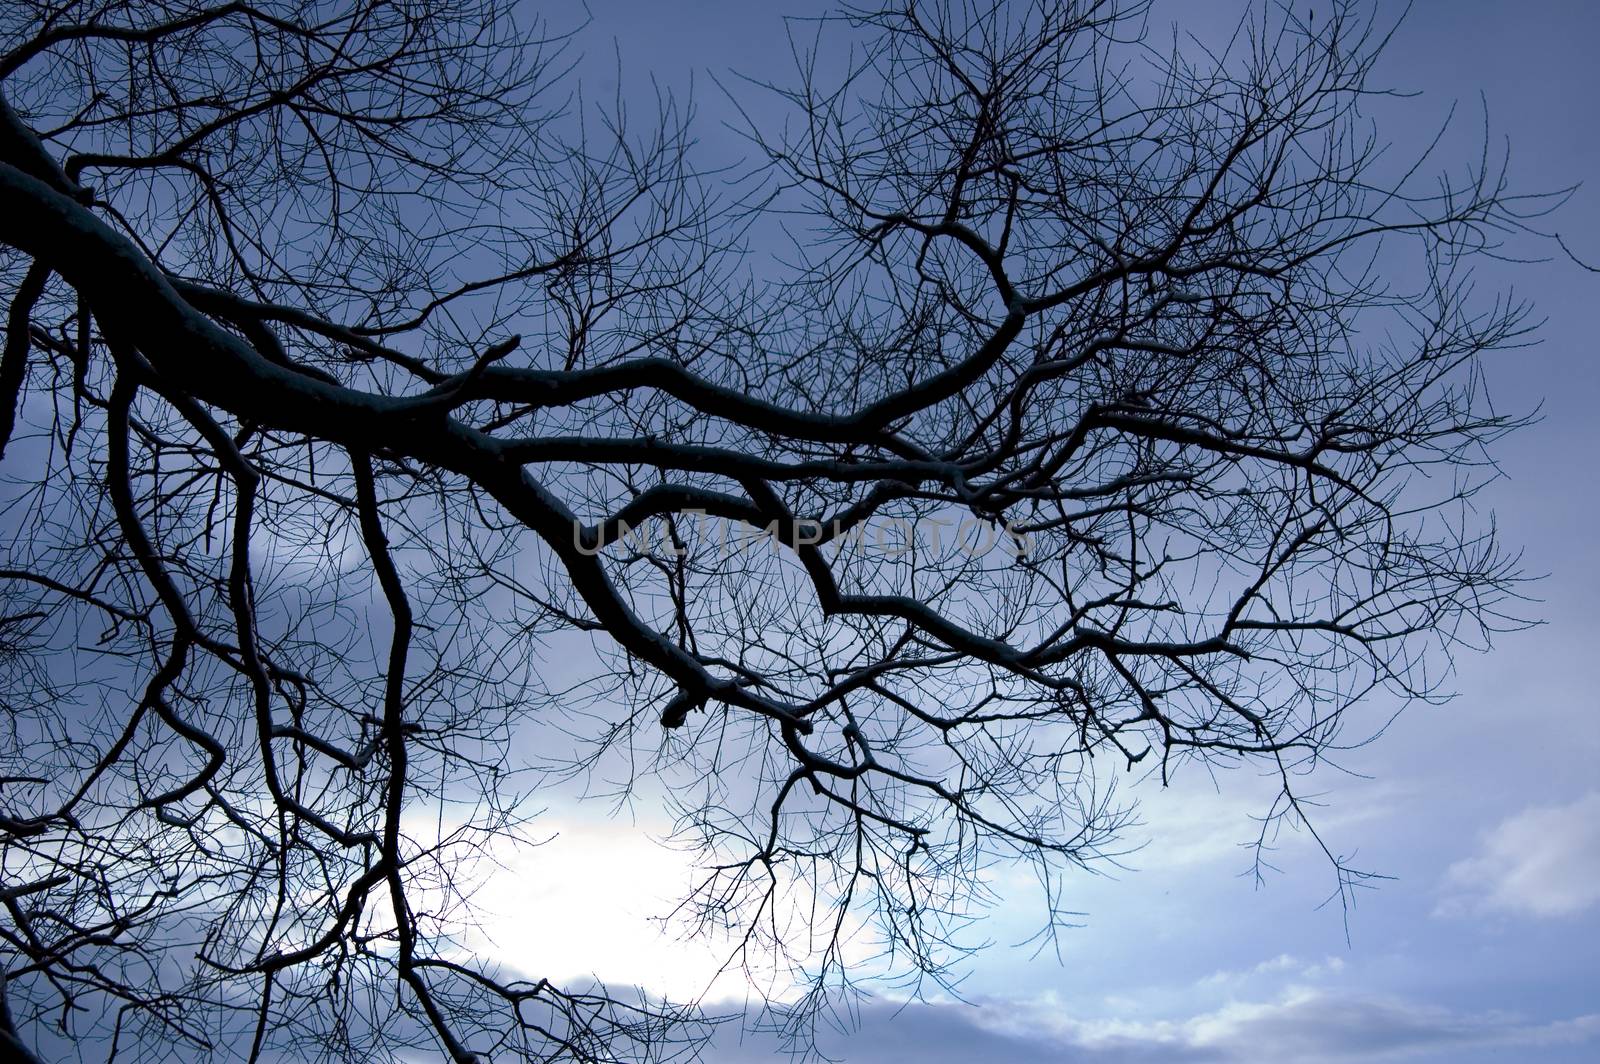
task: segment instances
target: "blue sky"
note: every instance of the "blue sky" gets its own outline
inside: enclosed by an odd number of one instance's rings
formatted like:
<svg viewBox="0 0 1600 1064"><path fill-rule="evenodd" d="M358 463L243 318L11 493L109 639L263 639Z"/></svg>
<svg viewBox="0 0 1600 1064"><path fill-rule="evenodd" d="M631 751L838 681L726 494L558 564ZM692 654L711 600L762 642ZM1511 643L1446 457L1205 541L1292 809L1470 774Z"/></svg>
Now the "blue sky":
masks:
<svg viewBox="0 0 1600 1064"><path fill-rule="evenodd" d="M1494 356L1488 368L1497 402L1513 412L1542 408L1542 419L1500 449L1505 476L1479 498L1534 573L1547 573L1527 611L1544 625L1502 638L1492 655L1459 659L1456 702L1408 710L1380 740L1341 759L1348 774L1324 773L1322 830L1360 866L1394 878L1360 895L1352 912L1320 905L1334 885L1326 863L1303 838L1285 838L1274 859L1282 871L1259 885L1247 874L1253 814L1263 811L1270 784L1237 772L1230 778L1183 777L1165 792L1146 780L1138 853L1069 887L1067 903L1085 915L1052 952L1012 948L1039 924L1024 874L995 879L1006 901L980 931L996 944L972 961L961 1002L868 1003L852 1036L823 1036L831 1055L853 1061L1371 1061L1375 1060L1579 1062L1600 1059L1600 717L1588 666L1600 638L1593 605L1600 597L1593 548L1600 512L1593 486L1600 403L1592 309L1600 297L1600 276L1561 259L1481 269L1480 286L1511 286L1537 303L1539 345ZM1378 85L1421 95L1374 100L1371 111L1400 153L1422 146L1457 104L1441 160L1475 160L1487 118L1493 151L1510 141L1512 181L1529 192L1588 182L1550 222L1576 254L1600 263L1600 68L1591 53L1600 36L1600 6L1582 1L1418 0L1376 71ZM665 938L649 918L664 912L687 867L647 839L666 827L638 806L627 821L606 821L602 809L557 802L544 826L560 837L490 886L486 948L513 959L679 993L703 987L716 966L712 947ZM739 143L719 126L733 111L709 76L735 69L780 78L789 61L779 7L724 1L687 4L591 0L593 21L580 38L585 92L609 97L621 68L625 98L650 91L646 72L682 96L693 82L703 149L729 159ZM1153 23L1215 32L1227 4L1157 3ZM712 1051L714 1063L768 1059L769 1041L726 1037ZM1550 255L1552 244L1510 246L1510 255ZM558 923L528 917L528 912L562 912ZM755 94L739 89L740 104L760 109ZM738 991L724 979L712 996ZM1393 707L1371 706L1373 722Z"/></svg>

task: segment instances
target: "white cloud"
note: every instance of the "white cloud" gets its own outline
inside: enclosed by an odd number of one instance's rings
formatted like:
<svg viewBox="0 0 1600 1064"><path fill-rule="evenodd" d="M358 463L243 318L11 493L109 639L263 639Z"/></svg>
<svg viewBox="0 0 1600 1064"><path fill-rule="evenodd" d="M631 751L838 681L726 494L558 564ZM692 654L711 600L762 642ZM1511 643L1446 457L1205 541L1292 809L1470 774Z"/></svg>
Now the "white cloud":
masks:
<svg viewBox="0 0 1600 1064"><path fill-rule="evenodd" d="M757 949L741 954L737 935L724 929L694 933L689 919L676 911L705 874L690 853L663 842L671 826L665 818L613 819L578 806L562 805L537 818L530 833L540 841L520 844L501 839L493 846L492 866L476 869L472 904L477 909L478 928L461 943L464 952L558 984L577 985L593 980L612 986L630 986L680 1002L761 994L778 1001L797 993L792 971ZM872 955L871 937L850 934L840 950L845 964L864 971ZM768 921L787 920L782 903Z"/></svg>
<svg viewBox="0 0 1600 1064"><path fill-rule="evenodd" d="M1253 847L1262 829L1260 818L1273 809L1281 785L1274 776L1230 779L1226 791L1215 790L1208 779L1193 773L1168 787L1146 789L1140 796L1139 811L1144 830L1130 833L1130 839L1147 843L1122 862L1138 872L1186 871L1205 864L1222 863L1242 870L1252 865ZM1367 784L1342 788L1337 798L1324 805L1309 801L1310 817L1319 831L1336 840L1368 829L1408 801L1407 788L1397 783ZM1321 863L1323 858L1312 837L1289 817L1268 828L1265 840L1274 866L1295 858Z"/></svg>
<svg viewBox="0 0 1600 1064"><path fill-rule="evenodd" d="M1515 1052L1512 1059L1531 1059L1535 1049L1582 1046L1600 1039L1600 1013L1538 1023L1507 1013L1461 1012L1404 999L1293 987L1270 999L1232 1002L1176 1020L1075 1019L1068 1002L1052 994L1024 1000L986 999L974 1005L874 1002L859 1010L859 1027L845 1036L824 1039L823 1051L878 1064L942 1064L980 1060L1003 1060L1011 1064L1181 1064L1259 1064L1292 1061L1296 1064L1351 1064L1380 1061L1458 1062L1466 1054ZM735 1064L771 1058L772 1046L756 1038L733 1039L729 1031L706 1057L708 1064Z"/></svg>
<svg viewBox="0 0 1600 1064"><path fill-rule="evenodd" d="M1226 986L1263 976L1281 976L1285 973L1292 973L1296 978L1313 980L1341 972L1345 965L1344 959L1332 955L1319 962L1307 962L1290 954L1284 953L1263 961L1247 969L1241 970L1220 969L1200 980L1196 986Z"/></svg>
<svg viewBox="0 0 1600 1064"><path fill-rule="evenodd" d="M1367 996L1294 985L1272 999L1229 1002L1213 1010L1173 1020L1077 1020L1036 1006L1018 1012L1007 1033L1024 1036L1031 1031L1078 1051L1088 1060L1191 1059L1230 1064L1264 1061L1295 1061L1308 1064L1412 1058L1470 1049L1542 1046L1585 1042L1600 1035L1600 1014L1550 1023L1529 1023L1511 1014L1463 1013L1393 997Z"/></svg>
<svg viewBox="0 0 1600 1064"><path fill-rule="evenodd" d="M535 826L549 841L498 854L499 864L473 899L483 913L482 938L473 944L481 955L559 983L594 978L617 985L638 985L683 1001L699 997L713 984L725 955L705 940L683 941L662 921L687 892L695 871L687 855L660 843L645 826L570 813L541 817Z"/></svg>
<svg viewBox="0 0 1600 1064"><path fill-rule="evenodd" d="M1567 805L1531 807L1501 822L1485 836L1478 854L1451 865L1446 875L1447 896L1438 909L1445 916L1487 910L1541 917L1574 916L1600 902L1600 792L1592 792Z"/></svg>

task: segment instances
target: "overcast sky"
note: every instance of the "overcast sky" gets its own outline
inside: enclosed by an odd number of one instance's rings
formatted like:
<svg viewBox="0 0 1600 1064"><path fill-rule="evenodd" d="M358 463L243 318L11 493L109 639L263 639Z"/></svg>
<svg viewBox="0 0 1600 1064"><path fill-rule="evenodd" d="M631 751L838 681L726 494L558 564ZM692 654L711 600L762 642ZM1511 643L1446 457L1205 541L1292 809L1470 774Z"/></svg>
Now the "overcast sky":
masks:
<svg viewBox="0 0 1600 1064"><path fill-rule="evenodd" d="M1565 260L1482 270L1482 286L1514 284L1546 320L1538 347L1496 355L1489 366L1497 401L1511 412L1542 406L1543 419L1501 449L1506 477L1481 498L1510 544L1524 545L1529 570L1548 574L1528 611L1545 625L1503 638L1491 656L1460 659L1457 702L1410 710L1377 742L1343 758L1352 776L1325 775L1324 832L1361 867L1393 876L1346 913L1321 903L1333 886L1330 870L1303 839L1283 839L1278 873L1257 886L1241 843L1249 839L1268 784L1247 777L1182 779L1172 790L1142 787L1145 847L1103 877L1083 877L1067 894L1083 922L1042 955L1008 946L1034 932L1039 917L1022 875L996 880L1008 901L982 930L996 944L972 963L963 1003L869 1004L851 1038L824 1038L832 1055L853 1061L1375 1061L1600 1060L1600 717L1589 668L1597 649L1594 479L1600 392L1593 321L1600 279ZM1586 0L1418 0L1378 69L1377 83L1421 95L1373 102L1383 133L1401 149L1422 144L1457 104L1445 158L1475 162L1485 110L1496 151L1510 139L1512 179L1525 191L1547 190L1590 179L1552 221L1576 254L1600 263L1600 141L1593 109L1600 98L1600 6ZM482 948L547 976L591 974L679 995L705 989L718 960L711 947L674 941L651 922L688 874L682 860L649 841L664 826L641 806L629 821L605 821L603 808L557 804L542 823L556 841L512 860L482 899L497 913ZM681 94L694 76L704 147L713 154L737 150L716 124L731 112L707 73L781 76L789 58L777 4L590 0L594 23L581 36L585 92L612 93L619 68L625 97L649 89L646 72ZM720 1062L768 1059L768 1042L727 1037L712 1056ZM1155 25L1215 17L1224 5L1157 4ZM712 996L738 990L724 979Z"/></svg>

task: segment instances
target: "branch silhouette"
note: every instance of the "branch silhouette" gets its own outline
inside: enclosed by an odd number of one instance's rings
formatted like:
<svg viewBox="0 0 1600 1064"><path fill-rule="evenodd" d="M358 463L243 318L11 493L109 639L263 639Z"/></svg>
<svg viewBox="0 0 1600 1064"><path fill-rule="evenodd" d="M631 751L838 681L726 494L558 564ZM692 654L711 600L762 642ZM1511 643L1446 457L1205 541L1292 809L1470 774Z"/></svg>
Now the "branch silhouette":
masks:
<svg viewBox="0 0 1600 1064"><path fill-rule="evenodd" d="M660 780L703 874L678 915L733 942L730 963L778 967L810 990L778 1018L798 1038L853 980L843 941L867 920L893 977L950 983L997 860L1034 864L1054 931L1066 873L1115 858L1133 815L1118 778L1169 778L1187 762L1263 768L1281 780L1256 855L1288 824L1308 829L1332 862L1339 899L1366 880L1311 824L1305 774L1380 730L1357 713L1369 698L1443 699L1451 654L1514 625L1519 569L1469 503L1494 471L1491 445L1520 422L1489 404L1478 359L1524 339L1528 308L1474 291L1471 264L1538 213L1487 163L1452 185L1391 165L1361 106L1383 32L1343 2L1312 27L1276 10L1250 17L1222 55L1155 48L1138 3L907 4L840 12L817 29L861 44L834 78L802 51L794 83L747 83L787 109L781 130L747 110L754 165L736 178L698 163L686 111L667 99L646 127L581 109L567 90L569 38L496 1L25 3L0 16L0 291L8 302L0 397L6 520L0 586L3 1023L8 1046L47 1026L143 1058L275 1053L354 1060L419 1047L460 1061L665 1059L694 1052L710 1021L701 1011L472 959L474 867L519 833L544 782L604 775L616 760ZM529 734L583 741L528 768ZM551 666L566 650L593 667L574 685Z"/></svg>

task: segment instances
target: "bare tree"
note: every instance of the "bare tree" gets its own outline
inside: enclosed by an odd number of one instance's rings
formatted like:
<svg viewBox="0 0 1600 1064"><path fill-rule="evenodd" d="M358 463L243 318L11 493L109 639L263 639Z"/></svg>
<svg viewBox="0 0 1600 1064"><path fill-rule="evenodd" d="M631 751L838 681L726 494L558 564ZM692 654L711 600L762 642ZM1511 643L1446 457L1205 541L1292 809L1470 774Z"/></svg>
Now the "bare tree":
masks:
<svg viewBox="0 0 1600 1064"><path fill-rule="evenodd" d="M461 1060L662 1057L693 1049L698 1013L477 964L453 946L471 919L471 858L520 825L531 782L619 757L661 779L705 873L684 914L732 936L734 959L790 967L822 1000L849 981L840 944L870 933L892 974L944 978L995 860L1032 862L1054 921L1062 874L1109 854L1129 816L1114 781L1168 775L1184 763L1267 766L1283 783L1267 824L1306 822L1297 777L1378 726L1346 721L1366 695L1440 698L1452 648L1486 641L1518 576L1468 502L1492 469L1485 447L1512 425L1484 397L1477 359L1523 334L1524 307L1473 294L1470 264L1528 216L1487 161L1453 181L1387 159L1361 107L1382 35L1343 2L1252 13L1223 48L1154 45L1138 3L916 1L810 24L782 131L750 126L754 171L733 184L696 168L684 113L666 98L644 129L564 94L568 41L494 0L15 2L0 27L0 274L8 314L0 393L6 523L0 590L5 1039L55 1026L118 1057L295 1054L354 1060L416 1044ZM513 736L555 722L591 744L520 776ZM542 646L591 638L602 664L577 687L545 681ZM816 55L842 33L857 43L849 69L829 81ZM1327 845L1344 892L1360 877Z"/></svg>

